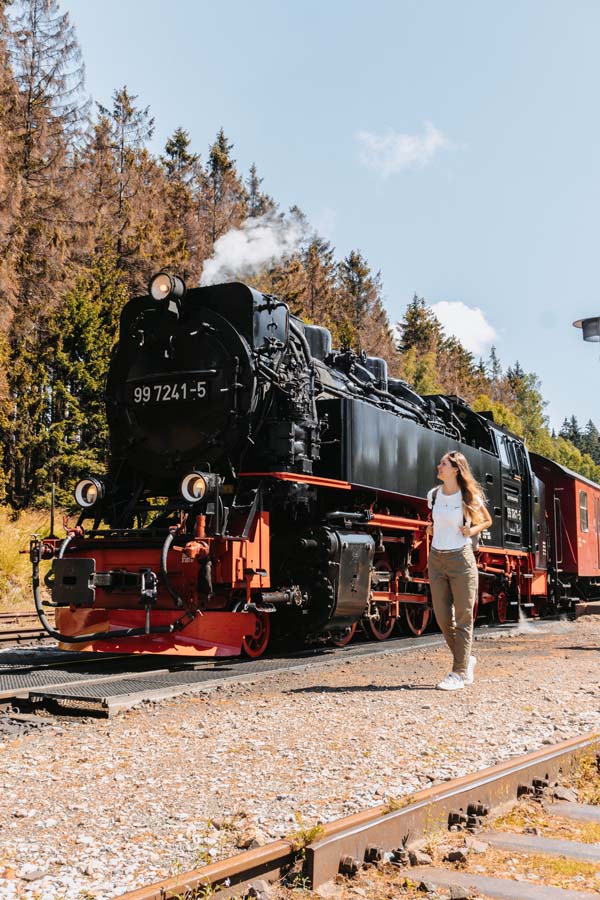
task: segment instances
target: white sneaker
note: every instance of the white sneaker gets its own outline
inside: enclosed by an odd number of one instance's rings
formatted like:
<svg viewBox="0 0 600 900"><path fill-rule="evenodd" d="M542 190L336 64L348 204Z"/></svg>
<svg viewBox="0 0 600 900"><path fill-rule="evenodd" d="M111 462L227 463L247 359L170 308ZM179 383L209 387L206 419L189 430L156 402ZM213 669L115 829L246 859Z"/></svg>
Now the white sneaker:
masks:
<svg viewBox="0 0 600 900"><path fill-rule="evenodd" d="M441 690L452 691L462 689L465 683L462 677L456 673L450 672L436 687Z"/></svg>
<svg viewBox="0 0 600 900"><path fill-rule="evenodd" d="M477 661L475 656L470 656L470 657L466 673L464 677L464 683L468 685L474 683L474 672Z"/></svg>

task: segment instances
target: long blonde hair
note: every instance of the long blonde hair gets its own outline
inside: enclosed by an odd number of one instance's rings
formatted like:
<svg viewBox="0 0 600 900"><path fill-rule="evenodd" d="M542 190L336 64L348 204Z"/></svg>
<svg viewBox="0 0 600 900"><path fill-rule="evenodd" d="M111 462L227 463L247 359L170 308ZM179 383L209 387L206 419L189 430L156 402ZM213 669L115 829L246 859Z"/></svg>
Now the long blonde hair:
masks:
<svg viewBox="0 0 600 900"><path fill-rule="evenodd" d="M449 451L446 456L453 467L457 472L457 479L461 492L464 512L470 519L473 525L484 521L483 509L485 505L485 496L483 488L475 478L465 456L457 451Z"/></svg>

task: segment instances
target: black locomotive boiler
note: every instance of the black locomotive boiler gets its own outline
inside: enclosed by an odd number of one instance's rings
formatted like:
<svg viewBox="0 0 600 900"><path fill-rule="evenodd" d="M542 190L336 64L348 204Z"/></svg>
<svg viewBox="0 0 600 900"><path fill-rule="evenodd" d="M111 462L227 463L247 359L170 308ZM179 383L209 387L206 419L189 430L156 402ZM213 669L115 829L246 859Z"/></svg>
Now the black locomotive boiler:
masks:
<svg viewBox="0 0 600 900"><path fill-rule="evenodd" d="M521 605L535 614L556 603L552 580L549 576L544 484L533 472L527 449L519 439L455 397L417 395L405 382L389 377L384 359L332 348L330 332L292 316L286 304L239 282L186 290L180 279L163 272L152 278L148 295L130 300L125 306L105 388L111 455L105 479L84 478L74 490L82 514L59 547L51 541L32 542L35 601L43 624L65 647L113 652L200 655L263 654L274 631L283 638L349 640L359 622L370 637L383 641L399 621L418 635L427 625L431 613L427 577L426 496L442 453L460 448L486 491L494 522L479 547L480 602L503 621ZM48 581L56 624L52 625L44 614L39 568L41 558L54 557Z"/></svg>

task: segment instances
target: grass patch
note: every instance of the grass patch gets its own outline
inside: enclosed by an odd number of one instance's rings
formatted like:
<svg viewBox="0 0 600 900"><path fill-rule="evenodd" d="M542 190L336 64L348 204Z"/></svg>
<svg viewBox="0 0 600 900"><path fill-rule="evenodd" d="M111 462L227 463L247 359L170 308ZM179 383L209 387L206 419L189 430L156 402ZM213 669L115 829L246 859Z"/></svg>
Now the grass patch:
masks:
<svg viewBox="0 0 600 900"><path fill-rule="evenodd" d="M48 511L34 510L14 511L7 507L0 506L0 610L23 609L33 609L31 581L31 567L28 552L23 553L19 551L28 551L31 534L48 535L50 518ZM62 526L57 533L63 534ZM57 523L61 519L57 515Z"/></svg>
<svg viewBox="0 0 600 900"><path fill-rule="evenodd" d="M300 813L296 810L295 818L299 828L292 834L285 838L292 843L294 851L298 851L302 850L308 845L322 837L324 830L322 823L311 826L305 824Z"/></svg>
<svg viewBox="0 0 600 900"><path fill-rule="evenodd" d="M482 869L487 876L513 878L517 873L530 882L581 891L596 891L598 886L598 877L600 873L600 866L596 864L564 857L553 857L540 854L517 854L513 852L494 850L490 848L484 857L475 857L468 860L466 870L483 874Z"/></svg>

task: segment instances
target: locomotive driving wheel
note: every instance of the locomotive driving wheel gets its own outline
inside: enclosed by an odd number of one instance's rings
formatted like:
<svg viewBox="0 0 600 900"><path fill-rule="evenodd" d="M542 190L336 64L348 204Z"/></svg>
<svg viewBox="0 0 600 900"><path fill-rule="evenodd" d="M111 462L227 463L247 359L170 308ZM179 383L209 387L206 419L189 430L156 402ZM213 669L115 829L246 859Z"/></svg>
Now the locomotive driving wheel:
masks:
<svg viewBox="0 0 600 900"><path fill-rule="evenodd" d="M392 605L384 602L378 603L370 601L367 612L361 621L366 637L376 641L383 641L388 639L392 633L397 621L396 615L392 613ZM389 591L393 572L393 566L388 555L384 554L377 562L372 573L371 584L373 590Z"/></svg>
<svg viewBox="0 0 600 900"><path fill-rule="evenodd" d="M496 617L499 624L505 624L508 619L508 599L507 595L504 591L500 591L497 596L496 605Z"/></svg>
<svg viewBox="0 0 600 900"><path fill-rule="evenodd" d="M254 632L242 638L242 649L244 654L251 659L259 658L265 652L269 642L271 630L270 619L269 614L261 612L254 613L256 622Z"/></svg>
<svg viewBox="0 0 600 900"><path fill-rule="evenodd" d="M402 605L400 619L401 626L403 631L416 636L421 636L425 631L431 619L431 610L426 603L411 604L407 603Z"/></svg>
<svg viewBox="0 0 600 900"><path fill-rule="evenodd" d="M388 639L392 633L396 622L396 617L392 612L391 604L371 604L369 611L362 621L365 632L368 638L378 641L383 641Z"/></svg>
<svg viewBox="0 0 600 900"><path fill-rule="evenodd" d="M344 647L352 641L357 629L357 624L355 621L347 630L331 636L330 641L331 644L336 647Z"/></svg>

